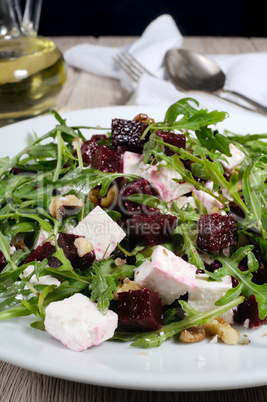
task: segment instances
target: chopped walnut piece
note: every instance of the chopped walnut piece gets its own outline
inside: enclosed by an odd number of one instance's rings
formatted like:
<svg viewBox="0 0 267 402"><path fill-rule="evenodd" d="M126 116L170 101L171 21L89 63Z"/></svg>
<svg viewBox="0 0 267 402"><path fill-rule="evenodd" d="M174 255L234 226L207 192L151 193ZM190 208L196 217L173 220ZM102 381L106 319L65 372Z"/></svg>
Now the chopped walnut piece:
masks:
<svg viewBox="0 0 267 402"><path fill-rule="evenodd" d="M88 197L90 200L94 205L95 206L99 205L104 208L107 208L116 203L118 198L119 192L118 187L115 185L111 185L105 197L99 198L100 187L97 187L93 189L89 192Z"/></svg>
<svg viewBox="0 0 267 402"><path fill-rule="evenodd" d="M229 325L225 320L219 317L210 322L205 324L204 326L206 330L206 334L211 336L218 335L218 338L222 340L224 343L229 344L237 344L240 340L240 335L238 331L234 328Z"/></svg>
<svg viewBox="0 0 267 402"><path fill-rule="evenodd" d="M118 258L115 259L114 262L117 267L121 266L127 263L127 260L126 259L122 259L118 257Z"/></svg>
<svg viewBox="0 0 267 402"><path fill-rule="evenodd" d="M205 327L203 326L195 326L182 331L180 335L179 340L185 343L194 343L199 342L205 339L206 335Z"/></svg>
<svg viewBox="0 0 267 402"><path fill-rule="evenodd" d="M83 207L84 205L83 201L78 198L74 195L68 195L66 196L52 199L49 206L49 212L51 216L60 220L61 220L65 213L64 209L68 210L68 208L70 208Z"/></svg>
<svg viewBox="0 0 267 402"><path fill-rule="evenodd" d="M154 119L149 117L148 116L148 115L141 113L136 116L135 117L133 120L145 123L147 123L151 124L155 123Z"/></svg>
<svg viewBox="0 0 267 402"><path fill-rule="evenodd" d="M95 205L93 206L97 206L99 203L98 195L100 191L100 189L101 188L97 187L93 189L89 192L88 197L90 201Z"/></svg>
<svg viewBox="0 0 267 402"><path fill-rule="evenodd" d="M219 213L220 213L220 211L218 207L212 207L210 210L210 214Z"/></svg>
<svg viewBox="0 0 267 402"><path fill-rule="evenodd" d="M105 197L101 198L100 203L101 206L105 208L107 208L111 206L113 204L117 202L119 192L117 187L118 186L114 185L110 187Z"/></svg>
<svg viewBox="0 0 267 402"><path fill-rule="evenodd" d="M74 244L77 250L79 257L82 257L87 254L93 251L93 247L92 244L85 238L81 237L76 239L75 238Z"/></svg>
<svg viewBox="0 0 267 402"><path fill-rule="evenodd" d="M213 344L218 342L218 335L215 335L211 337L209 341L210 344Z"/></svg>
<svg viewBox="0 0 267 402"><path fill-rule="evenodd" d="M140 290L143 288L136 282L132 281L128 278L126 278L121 285L118 286L116 290L115 290L113 294L113 298L114 300L118 300L118 296L117 294L121 292L127 292L130 290Z"/></svg>
<svg viewBox="0 0 267 402"><path fill-rule="evenodd" d="M245 337L242 339L241 338L240 344L243 345L247 345L251 342L249 338Z"/></svg>

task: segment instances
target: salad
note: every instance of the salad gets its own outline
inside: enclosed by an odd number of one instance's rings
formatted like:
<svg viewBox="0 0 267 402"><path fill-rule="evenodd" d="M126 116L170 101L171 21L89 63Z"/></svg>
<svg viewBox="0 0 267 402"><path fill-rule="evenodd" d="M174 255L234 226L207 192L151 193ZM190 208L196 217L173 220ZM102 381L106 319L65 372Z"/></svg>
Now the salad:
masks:
<svg viewBox="0 0 267 402"><path fill-rule="evenodd" d="M231 324L239 324L248 327L258 327L267 321L267 271L266 266L267 244L266 181L267 177L266 134L240 135L230 132L219 133L215 125L227 118L227 113L200 109L196 100L187 97L168 107L163 122L155 122L152 116L141 114L130 120L114 118L106 134L95 132L90 139L84 138L84 132L92 127L69 127L57 112L52 111L57 121L54 129L35 140L14 157L0 159L1 182L0 191L1 206L0 211L0 320L29 315L36 315L31 325L35 330L45 330L73 350L81 351L106 340L131 341L131 345L146 348L161 345L166 339L173 338L185 342L196 342L213 335L229 344L239 343L239 333Z"/></svg>

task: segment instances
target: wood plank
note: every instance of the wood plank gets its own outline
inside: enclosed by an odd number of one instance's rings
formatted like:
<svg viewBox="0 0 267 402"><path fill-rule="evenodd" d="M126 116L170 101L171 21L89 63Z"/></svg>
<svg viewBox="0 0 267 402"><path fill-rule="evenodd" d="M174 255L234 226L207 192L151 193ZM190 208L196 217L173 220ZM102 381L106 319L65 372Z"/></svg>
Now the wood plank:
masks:
<svg viewBox="0 0 267 402"><path fill-rule="evenodd" d="M177 402L211 402L215 400L219 402L237 402L241 401L248 402L252 401L263 402L267 401L267 387L259 387L224 391L202 392L156 392L116 389L77 383L50 377L19 368L7 363L0 362L0 400L4 402L76 402L113 402ZM124 104L128 96L127 92L122 90L117 80L104 78L69 67L67 81L58 98L57 107L59 111L75 110L91 107L107 106ZM183 47L208 54L223 53L231 54L258 51L267 52L267 38L236 38L214 37L185 37ZM137 37L102 37L98 38L88 37L58 37L52 38L63 52L72 46L82 43L96 44L119 47L132 43Z"/></svg>

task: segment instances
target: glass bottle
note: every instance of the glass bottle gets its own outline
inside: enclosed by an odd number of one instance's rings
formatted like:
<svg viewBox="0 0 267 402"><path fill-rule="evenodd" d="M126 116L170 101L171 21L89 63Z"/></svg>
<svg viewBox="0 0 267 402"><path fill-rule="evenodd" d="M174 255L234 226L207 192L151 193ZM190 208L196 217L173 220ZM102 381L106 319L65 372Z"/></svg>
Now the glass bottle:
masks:
<svg viewBox="0 0 267 402"><path fill-rule="evenodd" d="M23 15L21 10L19 0L0 0L0 126L19 120L40 114L46 112L56 104L56 97L63 85L66 79L66 65L61 53L53 41L37 35L37 31L39 22L42 0L26 0L26 3Z"/></svg>

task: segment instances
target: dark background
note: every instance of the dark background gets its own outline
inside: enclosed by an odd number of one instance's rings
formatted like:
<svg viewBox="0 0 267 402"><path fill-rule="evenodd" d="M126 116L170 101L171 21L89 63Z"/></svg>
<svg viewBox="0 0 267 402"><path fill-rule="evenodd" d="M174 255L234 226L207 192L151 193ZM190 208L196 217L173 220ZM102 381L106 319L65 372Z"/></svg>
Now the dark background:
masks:
<svg viewBox="0 0 267 402"><path fill-rule="evenodd" d="M43 0L42 12L39 29L39 34L49 36L86 35L97 36L125 36L140 35L148 24L157 17L164 13L171 14L183 35L192 36L216 36L267 37L267 28L265 2L241 0L168 0L158 2L157 0L137 0L133 1L125 0Z"/></svg>

